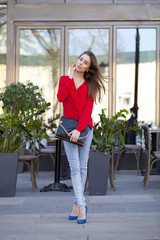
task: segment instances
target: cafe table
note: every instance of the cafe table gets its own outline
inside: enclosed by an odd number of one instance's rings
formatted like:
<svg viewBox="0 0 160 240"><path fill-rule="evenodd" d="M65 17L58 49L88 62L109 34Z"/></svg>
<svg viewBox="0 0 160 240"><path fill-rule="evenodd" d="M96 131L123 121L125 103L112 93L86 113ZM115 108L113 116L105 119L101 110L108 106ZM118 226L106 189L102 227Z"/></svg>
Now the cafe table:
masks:
<svg viewBox="0 0 160 240"><path fill-rule="evenodd" d="M50 142L56 142L56 150L55 165L55 169L54 182L49 184L49 185L43 187L40 191L41 192L54 191L58 191L69 192L72 187L65 184L60 183L60 170L61 154L61 140L58 138L54 137L54 135L49 135L50 139Z"/></svg>

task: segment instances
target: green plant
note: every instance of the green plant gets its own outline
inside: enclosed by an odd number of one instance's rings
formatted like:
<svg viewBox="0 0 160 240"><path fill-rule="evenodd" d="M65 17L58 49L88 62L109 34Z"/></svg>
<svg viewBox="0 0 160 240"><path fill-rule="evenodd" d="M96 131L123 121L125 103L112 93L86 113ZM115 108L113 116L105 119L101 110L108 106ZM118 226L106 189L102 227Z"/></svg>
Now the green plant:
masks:
<svg viewBox="0 0 160 240"><path fill-rule="evenodd" d="M100 121L96 124L94 126L94 131L92 143L91 148L92 151L104 152L107 153L107 151L111 149L116 144L116 140L115 136L117 135L119 137L121 144L122 148L123 147L125 143L124 134L122 133L127 132L129 131L127 130L133 130L141 134L141 130L136 126L132 127L128 127L128 123L126 119L126 114L127 116L128 112L126 109L123 109L118 112L113 116L110 118L106 117L105 110L103 108L101 114L99 114L100 118Z"/></svg>
<svg viewBox="0 0 160 240"><path fill-rule="evenodd" d="M46 102L42 95L41 91L38 86L29 81L27 81L26 85L22 83L16 83L18 84L13 83L6 87L2 89L2 91L0 94L0 99L3 103L3 107L1 108L5 109L9 113L21 115L25 115L26 112L31 109L38 110L39 106L44 103Z"/></svg>
<svg viewBox="0 0 160 240"><path fill-rule="evenodd" d="M12 84L3 89L3 91L1 94L1 100L3 103L3 114L0 114L0 129L2 133L0 137L0 152L18 152L23 145L24 139L28 140L32 140L34 137L40 140L44 137L49 140L48 134L46 134L42 125L40 117L46 110L50 105L50 103L45 102L44 98L42 97L41 92L38 86L35 86L28 81L26 85L20 83L16 84Z"/></svg>
<svg viewBox="0 0 160 240"><path fill-rule="evenodd" d="M60 114L56 114L56 116L52 118L49 118L48 120L48 124L44 124L44 127L49 130L50 130L52 134L54 134L57 128L56 119L57 121L60 117Z"/></svg>

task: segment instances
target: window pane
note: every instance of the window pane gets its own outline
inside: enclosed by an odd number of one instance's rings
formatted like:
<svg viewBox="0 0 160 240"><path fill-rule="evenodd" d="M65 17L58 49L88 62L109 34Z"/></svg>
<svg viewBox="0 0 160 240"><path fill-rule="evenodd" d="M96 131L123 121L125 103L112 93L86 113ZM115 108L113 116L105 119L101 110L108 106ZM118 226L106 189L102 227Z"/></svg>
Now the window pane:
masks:
<svg viewBox="0 0 160 240"><path fill-rule="evenodd" d="M110 3L114 1L112 0L66 0L66 3L87 3L85 4L92 3Z"/></svg>
<svg viewBox="0 0 160 240"><path fill-rule="evenodd" d="M17 0L18 5L20 2L20 4L23 3L29 4L30 3L44 3L44 0ZM45 3L64 3L64 0L45 0Z"/></svg>
<svg viewBox="0 0 160 240"><path fill-rule="evenodd" d="M0 5L0 87L3 88L6 84L6 61L7 43L6 45L7 39L7 23L6 25L7 19L7 9L5 5Z"/></svg>
<svg viewBox="0 0 160 240"><path fill-rule="evenodd" d="M96 55L101 71L104 75L106 78L109 74L109 29L69 29L69 66L70 68L75 61L76 61L80 54L84 52L85 51L90 50ZM101 108L106 108L108 114L108 94L106 90L106 94L103 98L103 102L94 106L93 116L93 120L96 122L99 121L99 116L97 114L101 112ZM107 89L107 85L106 83L106 87Z"/></svg>
<svg viewBox="0 0 160 240"><path fill-rule="evenodd" d="M35 84L39 86L42 90L43 95L46 101L51 102L51 108L46 113L45 120L47 124L47 119L55 117L58 112L59 114L59 106L57 103L57 95L56 97L57 92L58 84L60 73L60 55L61 33L61 29L27 29L20 31L20 62L19 77L19 81L24 83L28 80L32 81Z"/></svg>
<svg viewBox="0 0 160 240"><path fill-rule="evenodd" d="M156 29L139 29L140 40L139 47L140 51L138 83L138 108L139 106L138 115L138 120L148 122L155 122L155 94L156 72ZM119 111L120 109L125 108L128 110L133 107L134 103L135 74L135 60L136 38L136 29L117 29L117 54L116 77L116 111Z"/></svg>
<svg viewBox="0 0 160 240"><path fill-rule="evenodd" d="M114 3L127 3L125 4L130 3L134 3L138 4L145 3L159 3L160 1L160 0L114 0Z"/></svg>
<svg viewBox="0 0 160 240"><path fill-rule="evenodd" d="M139 120L150 122L155 122L155 114L156 84L156 29L140 29L139 34L140 32L140 54L139 75L139 88L138 95L139 115Z"/></svg>

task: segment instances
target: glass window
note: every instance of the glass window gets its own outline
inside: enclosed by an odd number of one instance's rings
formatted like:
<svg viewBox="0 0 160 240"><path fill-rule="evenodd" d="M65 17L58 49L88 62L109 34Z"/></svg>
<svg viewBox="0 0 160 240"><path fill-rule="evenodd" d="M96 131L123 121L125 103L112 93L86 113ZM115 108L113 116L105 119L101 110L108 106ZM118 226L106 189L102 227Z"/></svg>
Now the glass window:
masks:
<svg viewBox="0 0 160 240"><path fill-rule="evenodd" d="M61 36L61 29L26 29L24 30L20 30L20 54L19 81L24 83L28 80L32 81L35 84L39 86L42 90L43 95L46 101L51 103L51 108L46 112L45 121L47 124L48 119L53 118L59 113L59 107L57 99L57 95L58 83L60 75L60 58Z"/></svg>
<svg viewBox="0 0 160 240"><path fill-rule="evenodd" d="M27 4L32 3L44 3L44 0L17 0L18 5L20 3L27 3L25 4L29 3ZM64 3L64 0L45 0L46 3Z"/></svg>
<svg viewBox="0 0 160 240"><path fill-rule="evenodd" d="M140 38L139 45L139 63L138 86L138 108L139 106L138 115L138 120L148 122L155 122L155 101L156 67L156 29L149 29L139 29L139 34ZM116 112L125 107L128 110L134 106L135 82L135 60L136 38L136 29L117 29L117 50L116 81Z"/></svg>
<svg viewBox="0 0 160 240"><path fill-rule="evenodd" d="M76 61L79 56L79 55L85 51L90 50L96 55L101 71L106 78L109 74L109 29L69 29L69 69L75 61ZM99 119L98 113L102 112L101 111L101 108L106 108L106 109L108 113L108 92L106 91L106 93L101 103L94 106L93 115L93 119L96 123ZM106 85L106 89L107 89L107 83Z"/></svg>
<svg viewBox="0 0 160 240"><path fill-rule="evenodd" d="M0 5L0 87L3 88L6 84L6 60L7 44L7 9L6 5Z"/></svg>
<svg viewBox="0 0 160 240"><path fill-rule="evenodd" d="M110 3L114 1L112 0L66 0L67 3L87 3L85 4L92 3Z"/></svg>
<svg viewBox="0 0 160 240"><path fill-rule="evenodd" d="M125 4L130 3L134 3L138 4L145 3L159 3L160 1L160 0L114 0L114 3L127 3Z"/></svg>

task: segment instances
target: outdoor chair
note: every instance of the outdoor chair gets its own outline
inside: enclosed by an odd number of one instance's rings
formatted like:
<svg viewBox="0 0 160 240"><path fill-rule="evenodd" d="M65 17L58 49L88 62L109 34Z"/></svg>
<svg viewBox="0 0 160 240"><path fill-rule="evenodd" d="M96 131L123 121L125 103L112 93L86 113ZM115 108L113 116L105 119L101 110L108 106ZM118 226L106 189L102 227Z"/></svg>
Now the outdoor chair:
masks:
<svg viewBox="0 0 160 240"><path fill-rule="evenodd" d="M142 169L142 156L143 148L142 150L142 145L141 141L139 144L125 144L123 148L121 150L121 147L119 139L118 140L118 147L116 147L117 151L117 159L116 161L115 172L118 168L118 170L121 169L122 163L124 157L126 152L132 152L134 153L137 164L137 174L140 175L140 173L139 168L140 170L139 164L141 167L141 171Z"/></svg>
<svg viewBox="0 0 160 240"><path fill-rule="evenodd" d="M145 173L144 178L143 180L145 189L147 188L149 181L150 175L151 169L152 171L153 164L159 160L160 160L160 151L152 151L152 147L151 134L149 130L149 128L147 124L142 124L141 127L143 131L144 137L145 150L146 156Z"/></svg>
<svg viewBox="0 0 160 240"><path fill-rule="evenodd" d="M50 156L53 162L53 165L55 165L55 158L56 150L56 146L44 146L43 144L39 143L38 142L38 146L39 146L37 150L39 154L38 153L37 164L37 174L35 175L38 175L38 173L40 165L41 156L43 155L47 155Z"/></svg>
<svg viewBox="0 0 160 240"><path fill-rule="evenodd" d="M30 152L30 153L25 154L26 149L24 149L25 147L25 145L19 153L19 162L21 162L27 165L30 173L31 173L31 178L33 191L34 189L34 192L37 187L36 179L35 174L35 169L36 163L38 156L37 154L36 156L35 140L34 138L33 143L33 148Z"/></svg>

